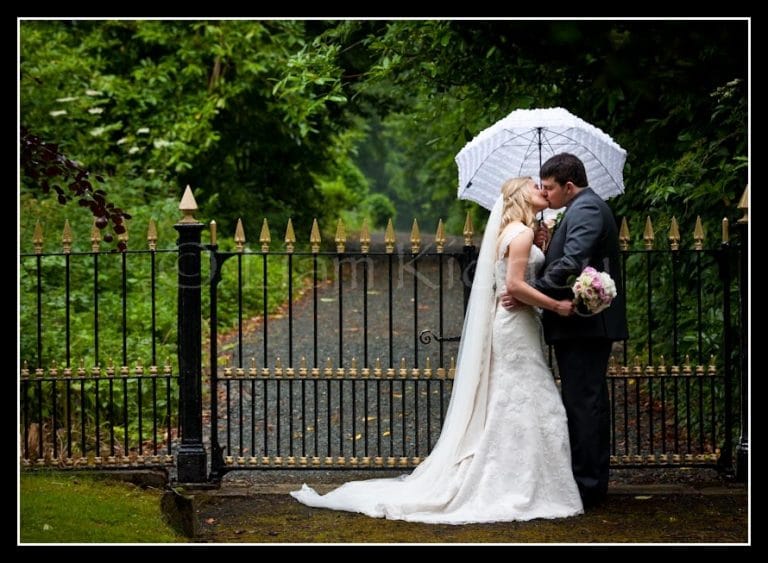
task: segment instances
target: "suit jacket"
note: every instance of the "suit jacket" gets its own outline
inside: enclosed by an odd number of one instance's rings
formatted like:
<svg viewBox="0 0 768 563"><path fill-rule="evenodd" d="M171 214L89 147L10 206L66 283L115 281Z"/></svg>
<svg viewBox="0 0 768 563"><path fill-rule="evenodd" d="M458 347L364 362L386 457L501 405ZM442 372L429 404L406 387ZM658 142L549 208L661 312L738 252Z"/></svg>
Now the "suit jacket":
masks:
<svg viewBox="0 0 768 563"><path fill-rule="evenodd" d="M607 271L615 281L618 293L610 306L599 314L589 317L571 316L566 318L549 311L544 311L543 318L545 338L548 344L567 339L596 338L606 338L612 340L628 339L626 307L620 268L617 226L610 208L591 188L585 188L569 202L566 212L554 233L547 249L544 266L533 285L538 290L556 299L573 299L572 282L588 265L599 271Z"/></svg>

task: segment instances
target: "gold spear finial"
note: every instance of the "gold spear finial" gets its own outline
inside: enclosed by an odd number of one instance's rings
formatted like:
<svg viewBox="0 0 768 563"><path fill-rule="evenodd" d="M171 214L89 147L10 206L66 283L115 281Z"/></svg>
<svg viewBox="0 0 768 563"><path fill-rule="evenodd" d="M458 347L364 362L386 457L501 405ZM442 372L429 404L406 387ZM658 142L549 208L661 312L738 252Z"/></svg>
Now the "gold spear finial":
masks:
<svg viewBox="0 0 768 563"><path fill-rule="evenodd" d="M748 211L749 213L749 185L747 184L738 203L737 208L743 212L743 216L736 222L740 223L749 223Z"/></svg>
<svg viewBox="0 0 768 563"><path fill-rule="evenodd" d="M246 241L242 219L238 217L234 239L236 246L237 252L244 253L244 245Z"/></svg>
<svg viewBox="0 0 768 563"><path fill-rule="evenodd" d="M101 232L96 225L96 220L94 219L91 232L91 237L90 237L92 248L92 252L97 253L100 249L101 236Z"/></svg>
<svg viewBox="0 0 768 563"><path fill-rule="evenodd" d="M336 233L335 240L337 249L337 253L345 253L346 231L345 226L343 221L340 217L338 220Z"/></svg>
<svg viewBox="0 0 768 563"><path fill-rule="evenodd" d="M157 228L154 219L150 219L148 225L147 238L149 250L153 251L157 249L157 239L158 241Z"/></svg>
<svg viewBox="0 0 768 563"><path fill-rule="evenodd" d="M389 218L385 232L385 243L386 253L390 254L394 252L396 241L393 225L392 218Z"/></svg>
<svg viewBox="0 0 768 563"><path fill-rule="evenodd" d="M69 254L71 253L73 238L71 228L68 219L65 219L65 222L62 235L62 245L64 254Z"/></svg>
<svg viewBox="0 0 768 563"><path fill-rule="evenodd" d="M728 243L729 241L729 223L728 219L724 217L722 221L722 243Z"/></svg>
<svg viewBox="0 0 768 563"><path fill-rule="evenodd" d="M467 212L463 231L464 239L464 246L472 246L473 244L472 238L474 233L473 226L472 218L469 211Z"/></svg>
<svg viewBox="0 0 768 563"><path fill-rule="evenodd" d="M318 223L316 218L314 217L310 235L310 240L311 252L315 254L319 252L321 243L321 237Z"/></svg>
<svg viewBox="0 0 768 563"><path fill-rule="evenodd" d="M441 217L438 223L435 240L437 253L443 253L444 249L444 245L446 240L445 237L445 232L443 223Z"/></svg>
<svg viewBox="0 0 768 563"><path fill-rule="evenodd" d="M210 243L213 247L217 245L217 225L214 219L209 223L210 239Z"/></svg>
<svg viewBox="0 0 768 563"><path fill-rule="evenodd" d="M39 220L36 223L33 234L33 243L35 251L35 254L42 254L43 238L43 233L41 224Z"/></svg>
<svg viewBox="0 0 768 563"><path fill-rule="evenodd" d="M655 237L652 222L650 216L647 216L646 223L643 236L644 241L646 250L652 250Z"/></svg>
<svg viewBox="0 0 768 563"><path fill-rule="evenodd" d="M420 250L420 243L421 241L419 227L416 218L414 218L411 234L411 248L412 254L418 254Z"/></svg>
<svg viewBox="0 0 768 563"><path fill-rule="evenodd" d="M671 220L668 238L670 245L671 250L675 251L679 249L680 236L678 223L674 215Z"/></svg>
<svg viewBox="0 0 768 563"><path fill-rule="evenodd" d="M360 235L361 253L368 253L370 249L370 242L371 242L368 224L367 218L364 218L361 229Z"/></svg>
<svg viewBox="0 0 768 563"><path fill-rule="evenodd" d="M264 218L260 234L259 241L261 244L261 249L262 253L266 253L269 251L269 247L271 240L271 238L267 219Z"/></svg>
<svg viewBox="0 0 768 563"><path fill-rule="evenodd" d="M294 253L294 246L296 241L296 237L294 231L291 218L289 217L288 222L286 229L284 241L286 246L286 252L290 253Z"/></svg>
<svg viewBox="0 0 768 563"><path fill-rule="evenodd" d="M180 212L181 210L184 216L180 222L183 223L193 223L197 222L193 216L198 207L190 187L188 184L179 205Z"/></svg>
<svg viewBox="0 0 768 563"><path fill-rule="evenodd" d="M704 233L700 216L697 216L694 231L694 250L703 250Z"/></svg>
<svg viewBox="0 0 768 563"><path fill-rule="evenodd" d="M623 252L629 250L630 234L626 217L623 217L622 220L619 235L620 248Z"/></svg>

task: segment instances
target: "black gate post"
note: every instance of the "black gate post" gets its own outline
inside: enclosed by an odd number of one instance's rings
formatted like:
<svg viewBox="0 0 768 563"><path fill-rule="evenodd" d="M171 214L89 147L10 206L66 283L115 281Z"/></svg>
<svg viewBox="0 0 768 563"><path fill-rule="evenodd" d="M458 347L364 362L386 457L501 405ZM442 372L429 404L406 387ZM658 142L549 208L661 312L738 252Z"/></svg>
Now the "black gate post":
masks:
<svg viewBox="0 0 768 563"><path fill-rule="evenodd" d="M180 385L180 403L179 407L182 439L177 458L178 481L182 483L201 483L206 481L207 462L202 433L201 310L201 233L204 225L196 221L192 215L198 209L191 190L188 185L179 206L185 217L173 227L179 232L178 247L178 358Z"/></svg>
<svg viewBox="0 0 768 563"><path fill-rule="evenodd" d="M748 293L748 260L749 256L748 237L748 210L749 206L748 199L749 185L744 191L740 201L737 207L745 213L737 222L737 227L739 234L739 281L740 315L740 436L736 451L736 479L743 482L747 481L748 471L748 455L749 451L748 414L749 403L748 390Z"/></svg>

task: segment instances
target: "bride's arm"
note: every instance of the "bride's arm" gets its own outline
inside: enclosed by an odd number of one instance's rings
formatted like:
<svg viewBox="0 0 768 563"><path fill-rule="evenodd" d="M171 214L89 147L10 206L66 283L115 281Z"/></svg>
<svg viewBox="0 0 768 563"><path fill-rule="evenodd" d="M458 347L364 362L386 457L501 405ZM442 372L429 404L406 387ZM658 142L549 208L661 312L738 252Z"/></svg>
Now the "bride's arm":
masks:
<svg viewBox="0 0 768 563"><path fill-rule="evenodd" d="M567 316L572 313L573 305L571 300L556 300L540 292L525 282L525 273L527 268L529 256L533 239L533 231L528 229L512 239L507 248L507 258L506 287L507 293L520 301L533 306L552 311L562 316Z"/></svg>

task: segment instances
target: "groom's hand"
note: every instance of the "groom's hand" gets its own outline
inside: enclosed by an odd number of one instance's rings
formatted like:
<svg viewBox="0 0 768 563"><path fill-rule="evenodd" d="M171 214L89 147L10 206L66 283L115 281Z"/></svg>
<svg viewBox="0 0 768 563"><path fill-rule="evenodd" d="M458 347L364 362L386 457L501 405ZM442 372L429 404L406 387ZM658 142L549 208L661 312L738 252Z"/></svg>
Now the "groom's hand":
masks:
<svg viewBox="0 0 768 563"><path fill-rule="evenodd" d="M503 307L507 310L511 311L521 303L514 297L505 291L501 296L500 301Z"/></svg>

